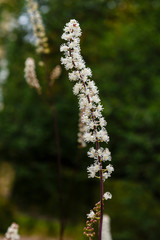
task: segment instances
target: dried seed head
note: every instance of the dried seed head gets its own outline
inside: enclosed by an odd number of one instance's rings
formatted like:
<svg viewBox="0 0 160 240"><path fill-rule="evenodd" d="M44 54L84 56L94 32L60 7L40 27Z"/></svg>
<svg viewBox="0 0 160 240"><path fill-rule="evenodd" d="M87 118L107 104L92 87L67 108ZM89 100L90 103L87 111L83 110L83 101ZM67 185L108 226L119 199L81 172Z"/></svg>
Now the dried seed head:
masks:
<svg viewBox="0 0 160 240"><path fill-rule="evenodd" d="M36 89L39 94L41 93L41 88L38 80L36 75L35 68L35 63L33 58L27 58L25 62L25 68L24 70L25 74L25 78L29 86Z"/></svg>

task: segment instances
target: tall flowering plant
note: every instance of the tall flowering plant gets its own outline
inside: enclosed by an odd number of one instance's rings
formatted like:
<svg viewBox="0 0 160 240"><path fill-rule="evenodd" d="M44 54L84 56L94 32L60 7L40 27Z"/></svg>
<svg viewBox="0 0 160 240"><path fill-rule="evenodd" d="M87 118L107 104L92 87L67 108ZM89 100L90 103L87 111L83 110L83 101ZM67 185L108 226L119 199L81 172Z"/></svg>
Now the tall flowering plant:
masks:
<svg viewBox="0 0 160 240"><path fill-rule="evenodd" d="M69 79L75 83L73 89L73 93L78 96L80 110L83 110L81 119L85 127L85 133L83 134L83 138L86 143L92 142L94 146L90 148L88 152L88 156L93 159L93 163L87 168L88 176L90 178L98 178L100 181L100 200L90 212L87 216L88 219L86 223L86 227L84 229L84 234L91 240L95 236L94 225L95 223L99 222L99 240L103 239L102 238L102 230L103 216L104 200L110 199L113 196L108 192L104 193L104 181L110 177L112 172L114 169L110 163L106 167L106 162L111 161L111 156L110 151L106 148L101 147L102 142L108 143L109 137L105 127L106 127L107 123L102 115L103 106L102 105L99 96L99 92L96 86L94 81L90 79L92 77L92 73L90 68L86 67L85 62L81 56L80 43L81 30L79 24L76 20L71 20L64 28L64 32L62 36L62 39L66 40L66 43L61 45L60 50L62 52L64 52L64 57L60 58L62 63L69 72Z"/></svg>

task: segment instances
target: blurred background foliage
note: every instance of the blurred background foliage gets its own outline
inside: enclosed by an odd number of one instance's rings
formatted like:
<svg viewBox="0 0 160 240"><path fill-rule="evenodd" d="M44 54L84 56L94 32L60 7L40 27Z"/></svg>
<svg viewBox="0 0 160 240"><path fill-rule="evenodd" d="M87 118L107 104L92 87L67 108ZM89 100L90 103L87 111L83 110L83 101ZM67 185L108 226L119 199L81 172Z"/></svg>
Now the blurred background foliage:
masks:
<svg viewBox="0 0 160 240"><path fill-rule="evenodd" d="M160 11L160 0L107 0L42 0L38 1L45 25L52 53L48 57L48 67L51 69L61 62L59 48L62 42L61 37L65 23L74 18L80 22L83 34L81 40L82 55L93 72L93 77L99 89L104 109L104 115L108 122L108 130L110 138L109 147L112 153L113 163L115 171L111 179L107 181L105 188L113 193L113 199L106 202L105 210L111 217L112 236L114 240L160 240L160 230L159 226L160 218L160 177L159 173L160 165L160 110L160 25L159 21ZM26 10L25 1L5 0L0 0L0 59L7 59L8 76L5 82L0 81L2 106L0 114L0 164L2 171L5 167L6 175L0 174L0 189L4 185L5 177L11 175L11 183L7 185L11 193L3 195L0 191L0 231L4 232L13 219L19 222L24 233L57 234L58 218L57 170L56 155L53 121L50 111L42 101L34 90L29 88L24 79L24 62L27 57L34 57L38 64L39 58L35 53L35 48L32 41L33 37ZM63 69L61 76L54 85L53 94L58 114L63 167L64 214L68 223L66 234L76 236L76 239L83 239L82 233L86 215L98 200L98 183L87 178L86 167L92 162L86 156L87 149L77 149L78 113L77 99L72 94L72 85L68 80L66 71ZM37 73L41 82L46 81L41 73L41 67L37 65Z"/></svg>

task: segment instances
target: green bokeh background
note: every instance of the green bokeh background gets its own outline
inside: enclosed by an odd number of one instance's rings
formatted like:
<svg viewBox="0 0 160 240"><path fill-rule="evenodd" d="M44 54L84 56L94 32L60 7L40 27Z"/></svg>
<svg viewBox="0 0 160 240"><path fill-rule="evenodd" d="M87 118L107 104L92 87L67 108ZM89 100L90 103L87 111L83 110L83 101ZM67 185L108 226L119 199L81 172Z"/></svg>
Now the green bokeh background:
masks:
<svg viewBox="0 0 160 240"><path fill-rule="evenodd" d="M105 202L105 212L110 215L113 240L160 240L160 230L159 226L160 220L160 177L159 173L160 165L160 65L160 0L107 0L43 0L38 1L42 11L46 5L49 11L42 13L52 53L48 57L48 68L52 68L59 64L61 55L59 49L64 25L73 18L79 21L83 34L81 40L82 54L87 64L93 71L93 78L98 86L101 100L104 107L104 115L108 123L107 129L110 137L109 147L112 153L112 160L115 170L111 178L105 184L105 190L112 192L113 200ZM0 34L0 47L5 49L10 73L7 81L3 88L4 98L4 109L0 113L0 161L10 163L14 168L16 175L11 196L8 200L0 199L0 231L4 232L13 219L20 224L23 233L27 234L36 233L55 236L58 231L58 194L56 153L53 120L50 111L42 101L34 90L29 88L24 79L24 63L26 58L32 56L38 63L39 59L35 52L35 47L24 39L27 34L32 35L32 31L21 25L17 24L17 28L12 33ZM63 169L63 190L65 206L64 213L68 222L66 229L66 235L76 237L73 239L83 239L83 227L85 223L86 215L99 199L99 187L98 182L87 178L86 168L92 161L85 156L88 148L81 150L77 148L78 112L77 98L71 93L73 84L69 82L66 71L62 68L62 74L56 82L52 91L57 111L60 133ZM11 14L17 19L26 13L25 1L6 0L0 4L0 21L3 21L3 11ZM43 72L37 63L37 73L41 82L45 81Z"/></svg>

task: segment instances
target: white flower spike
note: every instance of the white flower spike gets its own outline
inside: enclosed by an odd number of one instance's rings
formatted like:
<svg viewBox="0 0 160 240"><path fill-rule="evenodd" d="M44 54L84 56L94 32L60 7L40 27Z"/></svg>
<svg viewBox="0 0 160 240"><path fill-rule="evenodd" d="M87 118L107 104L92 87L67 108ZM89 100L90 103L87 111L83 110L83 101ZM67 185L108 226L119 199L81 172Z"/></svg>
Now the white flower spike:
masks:
<svg viewBox="0 0 160 240"><path fill-rule="evenodd" d="M80 42L79 38L81 35L81 30L79 24L76 20L70 20L70 22L66 24L62 38L68 42L60 47L60 51L64 52L65 57L61 58L61 63L65 66L66 70L73 70L69 74L69 79L72 81L77 82L73 88L73 93L78 96L80 109L84 110L83 111L83 116L81 116L81 120L85 125L85 131L83 135L84 142L88 142L97 143L104 142L108 143L109 137L105 127L107 123L102 115L103 106L102 105L98 93L99 92L96 86L94 81L89 79L92 75L91 69L85 66L85 63L81 55L80 48ZM99 159L101 163L112 160L108 148L101 148L101 150L96 148L92 148L88 151L88 155L90 158L94 158L94 164L87 168L88 173L90 177L96 177L98 172L102 168L104 181L108 178L113 170L113 168L109 168L103 169L102 164L98 165Z"/></svg>
<svg viewBox="0 0 160 240"><path fill-rule="evenodd" d="M108 148L104 148L100 146L101 142L108 143L109 137L105 127L107 123L103 117L102 114L103 107L100 100L98 88L96 86L94 81L90 79L92 77L92 73L90 68L86 67L85 62L82 56L81 57L80 42L81 30L78 22L73 19L64 27L64 32L62 36L62 39L66 40L66 43L61 46L60 51L64 53L64 57L61 58L61 62L69 72L69 77L70 81L76 82L73 89L73 93L78 96L79 102L79 107L83 112L83 116L81 116L82 123L85 125L85 131L83 134L83 138L86 143L92 142L95 146L91 148L88 152L88 156L94 159L94 163L87 168L88 176L90 179L95 177L100 179L100 186L101 198L96 208L98 214L98 219L100 220L99 229L99 239L101 239L102 232L103 210L103 203L105 199L111 198L111 195L103 192L103 183L111 174L114 169L110 164L105 168L103 166L106 161L111 161L111 156ZM93 222L97 222L97 218L95 218L92 210L89 215L87 214L88 218L92 216L94 218L86 222L87 227L84 229L84 233L87 237L92 238L95 234L93 226Z"/></svg>

